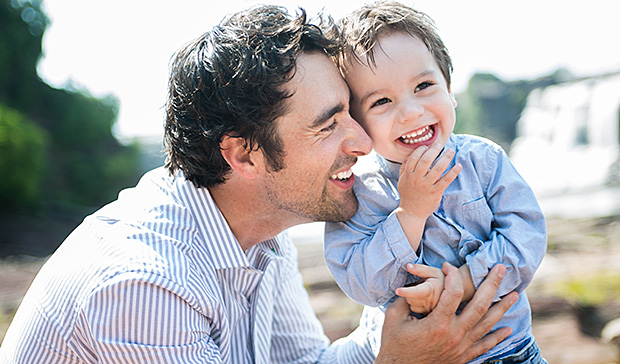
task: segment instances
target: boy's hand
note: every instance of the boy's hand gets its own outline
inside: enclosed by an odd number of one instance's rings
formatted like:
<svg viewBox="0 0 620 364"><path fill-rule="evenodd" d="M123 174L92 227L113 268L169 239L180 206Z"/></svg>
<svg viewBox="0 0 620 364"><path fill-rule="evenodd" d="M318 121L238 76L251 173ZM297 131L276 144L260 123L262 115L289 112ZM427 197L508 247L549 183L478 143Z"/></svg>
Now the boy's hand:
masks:
<svg viewBox="0 0 620 364"><path fill-rule="evenodd" d="M424 279L421 283L413 286L397 288L395 292L399 296L404 297L409 305L412 312L423 314L430 313L437 305L442 292L444 288L444 283L445 275L441 269L429 266L417 264L407 264L407 270L412 274Z"/></svg>
<svg viewBox="0 0 620 364"><path fill-rule="evenodd" d="M400 196L400 204L398 209L403 213L413 219L426 219L438 208L443 192L454 180L460 172L462 167L459 163L442 176L455 154L454 150L449 149L439 158L437 158L443 147L437 143L427 147L423 146L415 149L401 165L399 181L397 185ZM437 161L434 166L430 167L436 159Z"/></svg>

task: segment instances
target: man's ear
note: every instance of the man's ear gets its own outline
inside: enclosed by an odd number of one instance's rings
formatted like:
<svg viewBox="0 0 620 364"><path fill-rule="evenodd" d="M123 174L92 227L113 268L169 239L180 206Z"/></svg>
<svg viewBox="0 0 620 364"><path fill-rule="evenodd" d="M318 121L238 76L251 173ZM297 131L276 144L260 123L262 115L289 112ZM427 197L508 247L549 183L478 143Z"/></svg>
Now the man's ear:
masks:
<svg viewBox="0 0 620 364"><path fill-rule="evenodd" d="M227 134L221 139L220 146L221 152L223 157L234 171L247 178L254 179L260 171L261 165L261 159L262 155L259 150L251 150L246 146L245 139Z"/></svg>

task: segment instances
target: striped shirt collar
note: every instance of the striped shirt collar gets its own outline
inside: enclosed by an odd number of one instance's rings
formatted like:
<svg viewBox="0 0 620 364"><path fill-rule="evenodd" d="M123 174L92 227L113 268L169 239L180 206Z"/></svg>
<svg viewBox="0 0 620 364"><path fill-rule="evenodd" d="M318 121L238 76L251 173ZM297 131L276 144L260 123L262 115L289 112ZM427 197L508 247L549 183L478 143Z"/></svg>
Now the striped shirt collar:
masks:
<svg viewBox="0 0 620 364"><path fill-rule="evenodd" d="M223 269L243 267L254 267L262 270L261 264L256 265L257 250L261 252L260 256L268 255L273 256L281 255L280 246L276 237L269 239L256 245L244 252L227 222L207 188L203 187L197 188L179 172L176 176L172 178L181 200L194 218L202 237L201 242L215 269Z"/></svg>

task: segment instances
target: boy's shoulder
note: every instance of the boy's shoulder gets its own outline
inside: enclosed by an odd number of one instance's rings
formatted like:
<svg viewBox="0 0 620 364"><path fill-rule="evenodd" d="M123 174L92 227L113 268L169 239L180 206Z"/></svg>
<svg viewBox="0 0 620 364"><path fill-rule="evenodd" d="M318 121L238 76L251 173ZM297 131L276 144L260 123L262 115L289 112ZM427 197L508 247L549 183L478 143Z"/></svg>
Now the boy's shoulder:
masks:
<svg viewBox="0 0 620 364"><path fill-rule="evenodd" d="M453 134L450 139L449 143L453 143L456 148L460 150L467 149L492 148L498 150L502 150L501 146L495 142L487 138L480 136L468 134Z"/></svg>
<svg viewBox="0 0 620 364"><path fill-rule="evenodd" d="M496 160L506 153L500 145L489 139L479 136L467 134L453 134L446 146L453 149L457 152L457 160L462 159L470 159L480 162Z"/></svg>
<svg viewBox="0 0 620 364"><path fill-rule="evenodd" d="M352 169L355 174L357 178L371 178L375 176L383 169L379 157L373 149L369 154L359 157Z"/></svg>
<svg viewBox="0 0 620 364"><path fill-rule="evenodd" d="M352 169L356 177L355 187L356 193L362 193L362 190L381 191L389 190L393 188L393 184L397 182L398 178L399 164L388 162L379 156L376 152L373 151L367 155L358 158L357 162Z"/></svg>

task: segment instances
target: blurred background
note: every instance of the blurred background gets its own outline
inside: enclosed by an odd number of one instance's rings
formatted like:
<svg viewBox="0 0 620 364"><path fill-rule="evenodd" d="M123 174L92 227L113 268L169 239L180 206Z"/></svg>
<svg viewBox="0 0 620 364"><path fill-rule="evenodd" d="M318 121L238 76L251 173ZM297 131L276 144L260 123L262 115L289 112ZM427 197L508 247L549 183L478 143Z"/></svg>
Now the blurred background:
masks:
<svg viewBox="0 0 620 364"><path fill-rule="evenodd" d="M524 0L510 3L489 0L455 1L424 0L406 3L431 15L452 55L455 68L452 87L458 100L456 132L486 136L503 146L536 193L549 222L549 252L528 292L534 309L534 331L549 363L618 363L620 299L620 51L614 40L620 34L619 3L602 0L586 2ZM0 340L31 280L45 260L84 217L115 198L120 189L133 186L144 171L161 165L164 109L169 59L181 45L205 32L229 12L253 5L255 1L229 0L222 5L202 0L180 0L173 2L110 0L0 0ZM327 272L322 259L322 225L318 223L293 228L291 233L300 249L300 266L316 309L331 339L345 334L355 327L361 308L341 293ZM269 2L295 9L300 5L312 15L323 9L337 20L364 1L291 0Z"/></svg>

